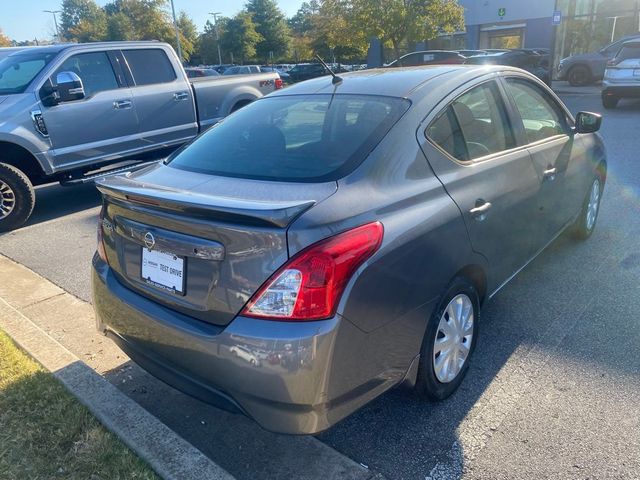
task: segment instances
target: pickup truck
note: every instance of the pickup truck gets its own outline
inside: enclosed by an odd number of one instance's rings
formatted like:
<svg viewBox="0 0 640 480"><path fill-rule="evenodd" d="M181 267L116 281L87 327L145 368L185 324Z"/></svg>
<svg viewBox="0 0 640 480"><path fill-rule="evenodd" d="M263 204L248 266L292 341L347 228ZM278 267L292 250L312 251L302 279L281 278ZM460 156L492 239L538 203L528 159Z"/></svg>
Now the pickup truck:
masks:
<svg viewBox="0 0 640 480"><path fill-rule="evenodd" d="M55 181L69 185L89 182L107 174L129 170L142 162L160 158L185 143L235 110L281 87L282 83L277 73L210 77L189 80L171 45L152 41L54 45L20 50L0 60L0 231L7 231L25 224L35 205L34 186Z"/></svg>

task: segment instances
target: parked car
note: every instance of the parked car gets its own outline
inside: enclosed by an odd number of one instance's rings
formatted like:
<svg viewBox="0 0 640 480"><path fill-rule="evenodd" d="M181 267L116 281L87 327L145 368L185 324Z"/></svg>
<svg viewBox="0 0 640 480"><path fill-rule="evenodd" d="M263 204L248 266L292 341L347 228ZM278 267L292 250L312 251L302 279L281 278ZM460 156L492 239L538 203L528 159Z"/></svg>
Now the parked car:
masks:
<svg viewBox="0 0 640 480"><path fill-rule="evenodd" d="M293 82L291 82L291 77L289 74L282 70L278 68L271 66L261 66L260 68L262 72L273 72L277 73L285 84L289 84Z"/></svg>
<svg viewBox="0 0 640 480"><path fill-rule="evenodd" d="M219 65L214 65L212 68L218 72L218 73L223 74L226 69L232 67L236 65L234 64L223 64Z"/></svg>
<svg viewBox="0 0 640 480"><path fill-rule="evenodd" d="M257 74L262 73L261 67L258 65L242 65L238 66L233 66L229 67L224 70L223 75L238 75Z"/></svg>
<svg viewBox="0 0 640 480"><path fill-rule="evenodd" d="M632 40L624 42L621 48L614 58L608 63L604 77L602 95L602 102L604 107L608 109L616 108L620 99L625 98L640 98L640 37L636 40Z"/></svg>
<svg viewBox="0 0 640 480"><path fill-rule="evenodd" d="M517 67L527 71L531 73L548 85L551 85L551 72L549 59L548 55L538 53L531 49L516 49L503 52L491 53L481 56L476 56L467 58L464 63L472 65L501 65Z"/></svg>
<svg viewBox="0 0 640 480"><path fill-rule="evenodd" d="M461 64L465 62L465 57L459 53L454 51L432 50L409 53L395 60L388 65L389 68L439 64Z"/></svg>
<svg viewBox="0 0 640 480"><path fill-rule="evenodd" d="M605 148L598 134L600 115L581 112L575 118L552 91L532 75L508 66L450 66L372 70L342 74L339 82L323 76L268 95L223 120L166 160L129 174L108 177L97 183L103 199L98 228L98 248L93 260L92 289L98 327L149 372L199 398L246 413L269 431L294 434L313 434L326 429L392 387L402 383L415 384L418 394L434 399L445 399L458 388L468 369L477 340L481 306L565 229L584 239L593 233L606 176ZM260 369L228 360L226 345L264 345L270 356Z"/></svg>
<svg viewBox="0 0 640 480"><path fill-rule="evenodd" d="M606 46L599 51L575 55L562 59L559 64L556 76L558 80L566 80L573 86L581 86L590 84L601 81L603 78L607 63L619 52L622 46L626 41L640 39L640 33L623 38Z"/></svg>
<svg viewBox="0 0 640 480"><path fill-rule="evenodd" d="M289 74L291 82L295 83L327 75L329 75L329 73L322 64L318 63L302 63L296 65L290 69L287 73Z"/></svg>
<svg viewBox="0 0 640 480"><path fill-rule="evenodd" d="M157 158L184 144L231 112L280 87L282 82L275 73L233 78L210 77L204 81L190 83L173 49L167 44L156 42L115 42L111 43L67 44L30 48L13 53L0 61L0 218L0 231L10 230L24 224L33 210L35 199L33 185L59 181L69 185L91 181L98 177L89 174L99 168L126 160Z"/></svg>
<svg viewBox="0 0 640 480"><path fill-rule="evenodd" d="M488 52L484 50L459 50L456 52L466 57L477 56L482 55L486 55Z"/></svg>
<svg viewBox="0 0 640 480"><path fill-rule="evenodd" d="M190 67L185 69L188 78L198 78L216 76L220 75L216 70L209 68Z"/></svg>

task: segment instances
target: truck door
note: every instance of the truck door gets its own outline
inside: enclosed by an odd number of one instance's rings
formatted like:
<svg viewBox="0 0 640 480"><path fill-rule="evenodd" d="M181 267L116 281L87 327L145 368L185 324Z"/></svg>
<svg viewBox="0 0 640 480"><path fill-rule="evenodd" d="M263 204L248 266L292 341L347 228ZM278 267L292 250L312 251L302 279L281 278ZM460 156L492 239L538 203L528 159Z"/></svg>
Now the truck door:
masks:
<svg viewBox="0 0 640 480"><path fill-rule="evenodd" d="M137 138L138 123L130 89L126 87L122 79L117 76L109 56L106 51L72 54L56 69L51 79L54 85L59 72L72 72L78 75L83 83L85 94L83 99L60 103L49 107L43 106L42 111L52 145L52 160L56 169L67 168L74 164L81 165L110 158L116 158L123 153L139 146Z"/></svg>
<svg viewBox="0 0 640 480"><path fill-rule="evenodd" d="M199 132L192 89L190 84L179 69L183 69L177 61L173 62L163 48L142 48L121 50L131 75L129 79L139 121L139 131L146 145L159 147L182 144L193 138Z"/></svg>

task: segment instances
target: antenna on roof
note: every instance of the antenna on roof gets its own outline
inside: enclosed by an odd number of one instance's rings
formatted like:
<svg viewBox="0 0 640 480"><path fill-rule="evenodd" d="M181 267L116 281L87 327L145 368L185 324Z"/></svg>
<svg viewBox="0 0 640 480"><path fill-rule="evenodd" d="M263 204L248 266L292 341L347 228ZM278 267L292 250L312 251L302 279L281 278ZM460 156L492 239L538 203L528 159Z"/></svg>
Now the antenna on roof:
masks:
<svg viewBox="0 0 640 480"><path fill-rule="evenodd" d="M321 63L324 67L332 76L333 77L332 82L334 85L342 82L344 80L343 79L335 74L324 61L317 53L316 57Z"/></svg>

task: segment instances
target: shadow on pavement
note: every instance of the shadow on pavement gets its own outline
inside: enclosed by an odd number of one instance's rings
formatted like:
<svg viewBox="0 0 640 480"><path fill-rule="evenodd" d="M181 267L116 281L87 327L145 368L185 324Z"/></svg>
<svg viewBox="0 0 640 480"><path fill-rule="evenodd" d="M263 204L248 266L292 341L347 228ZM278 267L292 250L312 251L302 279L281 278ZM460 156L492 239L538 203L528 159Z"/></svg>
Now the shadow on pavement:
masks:
<svg viewBox="0 0 640 480"><path fill-rule="evenodd" d="M34 225L95 207L100 205L100 194L93 184L70 187L63 187L58 184L48 184L36 188L36 204L32 215L25 226Z"/></svg>

